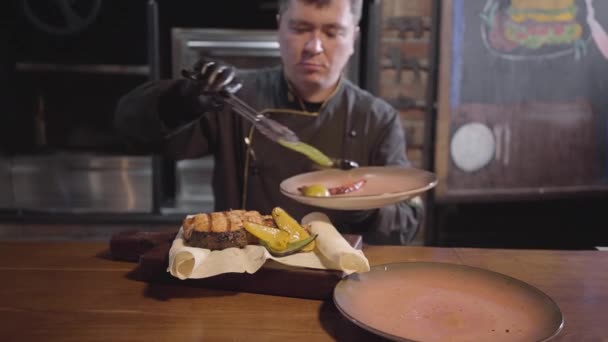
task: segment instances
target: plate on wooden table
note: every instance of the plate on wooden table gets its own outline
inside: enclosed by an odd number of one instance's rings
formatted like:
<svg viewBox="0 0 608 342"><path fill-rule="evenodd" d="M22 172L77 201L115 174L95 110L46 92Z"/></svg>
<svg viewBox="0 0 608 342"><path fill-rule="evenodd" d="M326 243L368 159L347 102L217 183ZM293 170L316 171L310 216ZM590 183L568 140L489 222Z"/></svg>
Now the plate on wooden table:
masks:
<svg viewBox="0 0 608 342"><path fill-rule="evenodd" d="M424 170L415 168L370 166L372 167L361 167L349 170L330 169L306 173L294 176L281 182L280 189L283 194L301 203L322 208L344 210L362 210L379 208L388 205L407 200L433 188L437 184L437 179L434 173ZM328 188L334 188L356 183L361 181L365 181L360 188L351 192L323 197L306 196L299 190L303 187L318 184Z"/></svg>
<svg viewBox="0 0 608 342"><path fill-rule="evenodd" d="M334 303L343 315L358 326L384 337L401 341L545 341L556 336L563 327L564 321L560 309L551 298L535 287L517 279L488 270L462 265L433 262L406 262L373 266L370 272L350 275L342 279L334 290Z"/></svg>

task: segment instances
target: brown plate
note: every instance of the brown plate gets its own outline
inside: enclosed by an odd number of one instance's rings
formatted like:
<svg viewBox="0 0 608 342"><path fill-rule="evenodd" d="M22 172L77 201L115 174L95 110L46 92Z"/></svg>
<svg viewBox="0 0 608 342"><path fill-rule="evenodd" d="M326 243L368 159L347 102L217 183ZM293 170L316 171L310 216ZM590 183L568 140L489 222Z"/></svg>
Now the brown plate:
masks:
<svg viewBox="0 0 608 342"><path fill-rule="evenodd" d="M374 266L370 272L350 275L339 282L334 291L334 302L341 313L351 321L363 328L384 337L401 341L545 341L557 335L562 328L564 323L560 309L554 301L540 290L524 282L502 274L478 268L454 264L430 262L407 262Z"/></svg>
<svg viewBox="0 0 608 342"><path fill-rule="evenodd" d="M435 174L425 170L414 168L390 167L362 167L348 170L331 169L300 174L285 180L280 184L280 189L283 194L297 201L308 205L330 209L351 210L361 210L378 208L408 199L424 192L434 187L438 181ZM315 184L321 184L329 188L339 186L357 181L365 178L366 183L361 189L345 194L326 197L311 197L302 195L298 189L303 186Z"/></svg>

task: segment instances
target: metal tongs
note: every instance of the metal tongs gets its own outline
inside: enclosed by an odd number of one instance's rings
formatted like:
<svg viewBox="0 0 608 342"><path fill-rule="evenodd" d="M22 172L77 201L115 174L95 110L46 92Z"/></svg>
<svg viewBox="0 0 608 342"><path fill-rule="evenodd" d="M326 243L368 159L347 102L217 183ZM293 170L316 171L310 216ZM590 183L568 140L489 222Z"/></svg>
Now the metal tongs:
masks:
<svg viewBox="0 0 608 342"><path fill-rule="evenodd" d="M233 107L234 111L236 112L251 122L256 128L259 131L271 140L275 142L283 141L290 142L296 142L300 141L297 135L287 127L269 118L258 112L242 100L234 95L230 93L229 96L223 100Z"/></svg>
<svg viewBox="0 0 608 342"><path fill-rule="evenodd" d="M252 123L258 131L259 131L271 140L278 143L280 140L288 142L296 142L300 141L297 135L287 127L265 116L257 111L242 100L234 95L226 92L226 96L222 96L221 100L233 107L234 111ZM185 70L182 70L182 76L196 81L197 79L194 72Z"/></svg>
<svg viewBox="0 0 608 342"><path fill-rule="evenodd" d="M222 101L230 105L236 113L251 122L256 129L272 141L278 143L284 142L293 143L300 142L299 137L291 130L287 127L267 117L253 108L245 102L233 94L228 93L221 97ZM344 159L330 158L333 164L332 167L336 167L345 170L351 169L359 167L358 163L352 160ZM193 80L198 81L194 72L186 70L182 70L182 76Z"/></svg>

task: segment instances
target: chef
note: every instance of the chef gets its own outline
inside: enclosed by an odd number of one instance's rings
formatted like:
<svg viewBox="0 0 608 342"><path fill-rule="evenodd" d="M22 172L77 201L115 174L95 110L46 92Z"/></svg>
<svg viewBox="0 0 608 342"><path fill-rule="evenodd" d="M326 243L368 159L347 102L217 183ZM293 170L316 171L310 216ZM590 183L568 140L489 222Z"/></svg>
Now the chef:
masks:
<svg viewBox="0 0 608 342"><path fill-rule="evenodd" d="M234 94L255 108L294 131L302 141L315 147L329 156L356 161L360 166L410 166L406 156L405 137L398 112L384 101L357 87L343 76L343 71L354 50L362 8L362 0L279 0L278 31L282 64L274 68L243 72L221 62L202 59L193 66L198 80L186 79L164 80L143 84L124 96L118 104L115 120L117 129L132 148L140 152L161 153L175 159L196 158L212 154L215 161L213 183L216 211L235 209L256 210L267 215L275 206L280 206L297 219L319 209L295 202L280 193L279 185L282 180L312 170L310 160L303 155L273 142L252 128L252 124L239 116L220 100L223 95ZM418 232L423 210L419 200L413 200L389 205L378 209L361 211L345 211L323 210L341 232L362 234L367 244L409 244Z"/></svg>

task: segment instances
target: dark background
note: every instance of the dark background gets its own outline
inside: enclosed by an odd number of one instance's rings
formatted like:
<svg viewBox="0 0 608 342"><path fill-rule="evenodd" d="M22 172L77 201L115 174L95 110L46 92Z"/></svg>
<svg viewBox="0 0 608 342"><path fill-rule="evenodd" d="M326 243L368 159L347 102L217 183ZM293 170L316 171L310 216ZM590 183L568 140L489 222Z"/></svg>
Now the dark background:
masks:
<svg viewBox="0 0 608 342"><path fill-rule="evenodd" d="M44 23L64 30L66 22L49 0L8 0L1 5L2 18L0 29L0 76L3 80L1 100L5 109L5 121L12 124L3 126L0 150L10 154L21 153L44 153L57 150L91 151L118 154L127 153L122 143L114 133L112 125L113 113L118 99L132 88L147 81L151 75L127 70L148 66L148 43L147 0L101 0L99 10L90 24L77 31L64 33L50 32L36 25L25 13L27 4L34 16ZM276 1L240 1L234 0L212 1L186 0L177 1L158 0L158 23L161 77L169 77L171 68L171 52L170 31L172 27L182 27L271 29L275 27ZM90 68L100 65L115 65L125 67L126 71L119 73L112 72L24 70L17 65L24 64L66 66L83 65ZM81 16L93 15L95 0L82 0L74 3ZM42 146L37 141L36 120L43 120L46 127L46 143Z"/></svg>

